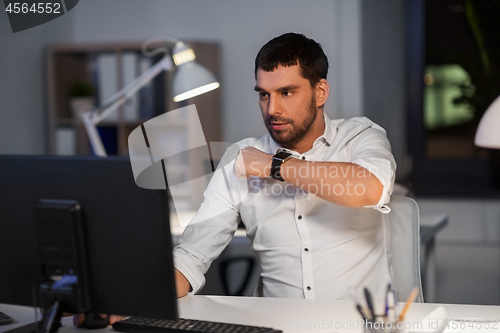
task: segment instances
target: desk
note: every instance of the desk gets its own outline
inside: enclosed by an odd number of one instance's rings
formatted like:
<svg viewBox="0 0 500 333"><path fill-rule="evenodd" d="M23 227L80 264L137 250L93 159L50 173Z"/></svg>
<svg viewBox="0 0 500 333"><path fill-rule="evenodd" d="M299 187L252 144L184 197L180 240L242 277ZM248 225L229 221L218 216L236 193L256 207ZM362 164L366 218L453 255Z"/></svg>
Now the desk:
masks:
<svg viewBox="0 0 500 333"><path fill-rule="evenodd" d="M178 300L180 316L186 318L228 322L241 324L272 327L281 330L285 333L316 332L328 333L333 332L362 332L363 325L357 323L359 317L352 303L348 301L290 299L214 296L190 295ZM451 318L481 318L485 320L500 320L500 306L456 305L424 303L413 304L407 316L407 322L411 323L419 321L439 306L443 305ZM0 311L7 313L16 320L16 324L0 326L0 333L15 328L32 321L34 316L32 308L4 305L0 305ZM61 333L91 332L78 329L73 327L71 318L64 318ZM315 322L329 327L320 327L316 329L306 329L307 322L313 325ZM93 331L96 333L109 332L109 329ZM344 328L335 326L344 323ZM345 328L351 322L353 326ZM400 308L404 305L400 303Z"/></svg>

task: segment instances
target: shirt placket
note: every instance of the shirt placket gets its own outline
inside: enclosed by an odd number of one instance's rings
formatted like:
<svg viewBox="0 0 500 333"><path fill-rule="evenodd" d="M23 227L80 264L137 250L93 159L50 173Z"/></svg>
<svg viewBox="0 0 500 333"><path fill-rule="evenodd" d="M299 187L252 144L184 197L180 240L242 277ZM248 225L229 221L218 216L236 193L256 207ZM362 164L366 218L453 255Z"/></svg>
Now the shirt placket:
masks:
<svg viewBox="0 0 500 333"><path fill-rule="evenodd" d="M300 251L301 255L302 281L302 286L305 298L308 299L315 299L315 291L313 275L312 250L312 244L309 229L307 223L307 217L305 214L305 207L307 198L307 194L303 193L299 193L295 195L295 205L296 209L295 214L295 220L301 241L301 247Z"/></svg>

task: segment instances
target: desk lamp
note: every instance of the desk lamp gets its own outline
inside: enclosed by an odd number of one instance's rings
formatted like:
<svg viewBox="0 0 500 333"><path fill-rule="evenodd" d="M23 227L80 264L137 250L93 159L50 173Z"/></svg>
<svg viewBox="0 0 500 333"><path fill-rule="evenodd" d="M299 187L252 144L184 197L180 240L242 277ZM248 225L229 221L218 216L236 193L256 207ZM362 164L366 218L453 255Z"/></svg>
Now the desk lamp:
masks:
<svg viewBox="0 0 500 333"><path fill-rule="evenodd" d="M500 97L499 95L488 108L480 121L475 138L475 145L481 147L495 149L490 151L490 160L494 179L498 187L500 187Z"/></svg>
<svg viewBox="0 0 500 333"><path fill-rule="evenodd" d="M93 109L82 114L82 118L93 149L97 156L107 156L106 152L96 126L123 104L140 89L152 80L163 71L170 71L177 67L173 82L173 88L174 102L179 102L210 91L219 88L219 84L213 74L204 67L195 61L196 56L192 48L188 46L181 41L174 39L167 40L174 44L173 51L165 47L159 48L153 51L148 51L147 46L153 41L157 42L159 40L148 40L142 45L142 50L145 55L152 56L161 52L165 52L165 56L161 60L106 101L98 109Z"/></svg>
<svg viewBox="0 0 500 333"><path fill-rule="evenodd" d="M494 101L488 108L485 113L482 117L479 124L476 134L475 139L475 145L481 147L497 149L500 149L500 95Z"/></svg>

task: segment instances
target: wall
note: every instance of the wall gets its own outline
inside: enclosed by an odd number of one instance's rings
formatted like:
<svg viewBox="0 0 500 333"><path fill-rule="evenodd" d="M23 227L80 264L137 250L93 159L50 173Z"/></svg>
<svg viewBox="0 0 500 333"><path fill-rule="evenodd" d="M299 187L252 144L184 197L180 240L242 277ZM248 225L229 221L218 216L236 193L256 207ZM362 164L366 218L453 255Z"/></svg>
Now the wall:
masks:
<svg viewBox="0 0 500 333"><path fill-rule="evenodd" d="M43 107L45 106L42 50L45 44L60 41L140 40L155 37L176 37L182 39L204 39L219 42L222 48L221 66L222 108L225 141L235 142L245 137L265 134L254 88L253 61L260 47L271 38L289 31L304 33L322 44L330 62L329 80L331 87L331 96L325 107L325 112L331 117L349 117L363 114L363 105L361 75L361 0L317 0L305 2L300 0L252 1L150 0L146 1L130 0L88 0L80 2L72 11L53 21L25 32L12 34L6 22L6 13L2 12L0 63L2 76L8 78L0 83L2 113L9 114L8 121L0 124L0 153L42 153L44 149Z"/></svg>
<svg viewBox="0 0 500 333"><path fill-rule="evenodd" d="M407 159L406 96L406 84L404 44L405 38L404 2L397 0L381 0L377 1L362 1L362 32L361 37L363 103L364 115L368 117L386 129L389 140L392 145L392 150L398 164L397 175L399 179L406 177L410 171Z"/></svg>
<svg viewBox="0 0 500 333"><path fill-rule="evenodd" d="M55 20L31 29L13 34L9 24L6 11L0 9L0 154L43 154L45 150L45 89L45 81L44 70L46 66L44 56L44 49L47 44L70 39L72 32L72 23L68 15L64 15Z"/></svg>
<svg viewBox="0 0 500 333"><path fill-rule="evenodd" d="M234 142L245 137L266 134L257 103L256 93L252 90L255 84L253 70L255 56L262 45L270 39L286 32L300 32L322 44L330 61L331 69L329 77L332 88L332 96L326 106L327 115L336 116L336 109L346 109L342 116L362 113L359 68L360 64L359 45L359 28L353 29L359 24L360 4L358 0L341 1L321 0L307 1L295 0L265 1L234 1L230 0L210 1L183 0L167 1L108 0L104 2L99 0L89 0L80 3L78 9L74 11L74 41L103 40L144 39L155 37L175 37L181 39L204 39L216 41L223 47L221 57L223 100L224 137L226 141Z"/></svg>

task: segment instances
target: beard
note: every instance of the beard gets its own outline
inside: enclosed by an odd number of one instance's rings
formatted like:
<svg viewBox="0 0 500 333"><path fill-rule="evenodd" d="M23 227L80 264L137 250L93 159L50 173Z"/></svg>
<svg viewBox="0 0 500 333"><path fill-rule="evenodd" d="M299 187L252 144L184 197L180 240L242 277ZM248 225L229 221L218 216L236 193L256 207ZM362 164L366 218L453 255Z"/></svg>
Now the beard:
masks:
<svg viewBox="0 0 500 333"><path fill-rule="evenodd" d="M272 116L264 120L266 128L274 141L285 147L292 147L303 139L309 131L317 116L316 99L313 95L305 118L299 123L291 119L278 116ZM289 124L291 128L287 128L283 130L276 130L272 128L272 122L287 123Z"/></svg>

